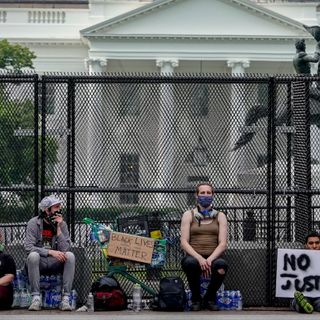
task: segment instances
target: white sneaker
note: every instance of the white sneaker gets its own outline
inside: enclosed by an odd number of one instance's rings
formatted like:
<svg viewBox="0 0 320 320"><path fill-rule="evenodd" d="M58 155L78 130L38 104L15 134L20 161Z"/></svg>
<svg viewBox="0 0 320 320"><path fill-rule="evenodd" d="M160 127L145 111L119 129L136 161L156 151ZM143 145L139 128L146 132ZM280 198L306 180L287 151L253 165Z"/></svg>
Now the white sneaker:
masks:
<svg viewBox="0 0 320 320"><path fill-rule="evenodd" d="M34 296L32 300L32 302L29 308L27 309L30 311L40 311L41 309L41 305L42 305L40 296Z"/></svg>
<svg viewBox="0 0 320 320"><path fill-rule="evenodd" d="M61 309L59 310L66 311L70 311L72 310L69 300L69 296L64 296L62 299L62 300L59 307Z"/></svg>

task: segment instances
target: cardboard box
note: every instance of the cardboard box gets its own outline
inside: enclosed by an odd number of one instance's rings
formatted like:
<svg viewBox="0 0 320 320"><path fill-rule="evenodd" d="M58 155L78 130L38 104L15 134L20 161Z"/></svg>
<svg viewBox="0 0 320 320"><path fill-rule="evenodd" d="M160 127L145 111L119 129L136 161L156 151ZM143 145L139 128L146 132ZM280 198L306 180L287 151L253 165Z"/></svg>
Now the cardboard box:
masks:
<svg viewBox="0 0 320 320"><path fill-rule="evenodd" d="M119 232L111 232L110 239L108 247L108 256L113 257L136 261L145 263L150 264L152 260L152 256L154 248L155 240L151 238L138 236L133 235Z"/></svg>

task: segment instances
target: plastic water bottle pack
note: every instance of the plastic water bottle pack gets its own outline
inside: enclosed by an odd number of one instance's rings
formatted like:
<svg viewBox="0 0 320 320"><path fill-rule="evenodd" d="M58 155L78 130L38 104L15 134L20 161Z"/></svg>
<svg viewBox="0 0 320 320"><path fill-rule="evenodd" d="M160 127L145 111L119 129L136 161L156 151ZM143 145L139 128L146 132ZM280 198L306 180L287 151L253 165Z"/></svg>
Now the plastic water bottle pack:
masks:
<svg viewBox="0 0 320 320"><path fill-rule="evenodd" d="M218 291L217 293L216 302L217 306L218 304L219 310L224 310L228 311L233 310L242 310L242 296L240 290L225 290L223 291Z"/></svg>

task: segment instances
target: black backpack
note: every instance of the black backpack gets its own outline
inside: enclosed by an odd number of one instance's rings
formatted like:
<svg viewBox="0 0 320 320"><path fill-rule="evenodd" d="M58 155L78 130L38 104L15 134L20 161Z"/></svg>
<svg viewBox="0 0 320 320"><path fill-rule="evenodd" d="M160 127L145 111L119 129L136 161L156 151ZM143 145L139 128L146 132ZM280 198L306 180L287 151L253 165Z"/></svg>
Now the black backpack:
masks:
<svg viewBox="0 0 320 320"><path fill-rule="evenodd" d="M94 301L94 305L95 311L108 311L123 310L127 308L127 298L125 294L121 288L119 283L114 277L103 276L92 284L91 292L93 293Z"/></svg>
<svg viewBox="0 0 320 320"><path fill-rule="evenodd" d="M186 294L183 280L179 277L165 277L160 280L160 288L158 296L157 307L156 309L160 311L184 311L185 306L186 302Z"/></svg>

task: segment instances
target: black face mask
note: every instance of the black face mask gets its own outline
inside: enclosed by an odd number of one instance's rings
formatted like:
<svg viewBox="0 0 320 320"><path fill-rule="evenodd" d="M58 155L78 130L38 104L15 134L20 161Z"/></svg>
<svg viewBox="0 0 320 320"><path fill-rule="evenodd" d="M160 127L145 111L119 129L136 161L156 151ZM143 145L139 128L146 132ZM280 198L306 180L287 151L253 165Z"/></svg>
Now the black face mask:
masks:
<svg viewBox="0 0 320 320"><path fill-rule="evenodd" d="M57 221L56 223L55 219L58 215L62 215L62 211L60 210L53 213L50 213L50 216L49 214L48 219L52 224L57 225Z"/></svg>

